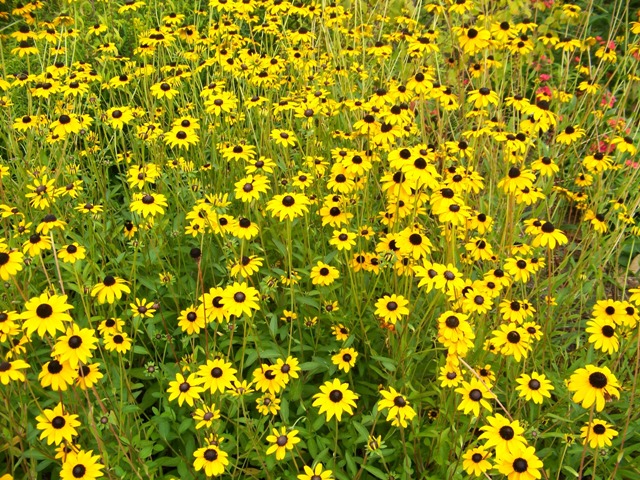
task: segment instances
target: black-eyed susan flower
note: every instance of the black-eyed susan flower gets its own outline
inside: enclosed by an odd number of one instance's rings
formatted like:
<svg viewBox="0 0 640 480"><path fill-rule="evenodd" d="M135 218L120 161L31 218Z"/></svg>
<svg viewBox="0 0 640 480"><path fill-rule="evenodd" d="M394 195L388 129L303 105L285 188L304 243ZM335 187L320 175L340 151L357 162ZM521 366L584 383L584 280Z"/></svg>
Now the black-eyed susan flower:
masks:
<svg viewBox="0 0 640 480"><path fill-rule="evenodd" d="M154 195L148 194L137 193L133 195L133 199L130 205L130 208L133 213L138 213L146 219L149 216L153 217L164 214L164 207L167 207L166 197L162 194L155 193Z"/></svg>
<svg viewBox="0 0 640 480"><path fill-rule="evenodd" d="M197 314L205 319L208 324L214 321L221 322L228 318L229 314L224 302L225 289L221 287L213 287L206 293L199 298L200 304L198 308Z"/></svg>
<svg viewBox="0 0 640 480"><path fill-rule="evenodd" d="M356 243L356 234L347 230L348 229L343 228L340 230L334 230L332 238L329 240L329 244L335 246L339 250L343 250L347 251L351 249Z"/></svg>
<svg viewBox="0 0 640 480"><path fill-rule="evenodd" d="M231 362L227 362L221 358L207 361L205 365L200 366L197 373L198 378L198 382L205 390L207 389L212 393L218 392L222 393L231 388L234 383L238 381L236 375L237 369L233 368Z"/></svg>
<svg viewBox="0 0 640 480"><path fill-rule="evenodd" d="M391 295L386 295L377 300L375 304L376 309L374 313L380 318L382 318L387 322L394 324L404 316L409 314L409 310L407 306L410 302L400 295L393 294Z"/></svg>
<svg viewBox="0 0 640 480"><path fill-rule="evenodd" d="M491 453L483 447L476 447L467 450L462 456L463 462L463 468L468 475L473 475L477 477L481 476L491 469L493 465L488 461L491 457Z"/></svg>
<svg viewBox="0 0 640 480"><path fill-rule="evenodd" d="M154 97L159 99L166 98L170 100L174 98L179 92L179 91L173 88L170 83L166 82L159 82L153 85L152 85L150 89L151 93Z"/></svg>
<svg viewBox="0 0 640 480"><path fill-rule="evenodd" d="M109 334L104 337L104 346L107 351L115 351L118 353L123 354L127 352L131 349L132 343L131 339L126 332L119 332L114 334Z"/></svg>
<svg viewBox="0 0 640 480"><path fill-rule="evenodd" d="M253 222L249 219L245 217L241 217L237 222L229 222L228 217L219 216L219 222L225 222L229 224L229 230L232 234L238 238L246 240L251 240L259 234L260 229L257 223Z"/></svg>
<svg viewBox="0 0 640 480"><path fill-rule="evenodd" d="M273 217L277 217L281 221L285 219L293 220L295 218L303 215L308 212L309 199L306 195L298 193L290 193L288 194L284 194L276 195L267 203L266 210L271 212Z"/></svg>
<svg viewBox="0 0 640 480"><path fill-rule="evenodd" d="M416 416L416 412L409 404L405 397L394 389L393 387L390 387L386 390L381 390L380 393L382 395L383 399L378 402L378 406L379 410L388 409L386 421L390 421L393 426L400 426L404 428L408 427L408 421L410 421Z"/></svg>
<svg viewBox="0 0 640 480"><path fill-rule="evenodd" d="M155 303L144 298L140 299L135 297L135 301L129 305L134 319L137 318L143 319L146 318L152 318L156 311Z"/></svg>
<svg viewBox="0 0 640 480"><path fill-rule="evenodd" d="M531 349L530 341L530 337L525 329L514 324L503 324L497 329L493 331L493 335L491 341L501 354L508 356L513 356L518 363L523 358L527 358L528 354Z"/></svg>
<svg viewBox="0 0 640 480"><path fill-rule="evenodd" d="M565 234L561 231L555 228L551 222L547 221L542 223L540 228L540 232L536 235L531 244L534 247L543 246L548 246L549 249L554 249L558 245L566 244L568 240Z"/></svg>
<svg viewBox="0 0 640 480"><path fill-rule="evenodd" d="M341 421L343 412L353 416L353 409L356 405L356 400L360 397L349 389L349 384L343 383L337 379L331 381L326 381L320 388L320 392L313 396L314 400L312 405L319 408L319 415L326 413L328 422L334 415L338 421Z"/></svg>
<svg viewBox="0 0 640 480"><path fill-rule="evenodd" d="M51 250L52 248L50 237L44 236L37 233L31 235L28 240L23 243L23 252L31 257L36 257L42 253L46 250Z"/></svg>
<svg viewBox="0 0 640 480"><path fill-rule="evenodd" d="M24 382L26 379L24 372L20 371L30 368L28 363L21 359L17 359L12 361L7 361L7 360L0 362L0 382L4 385L8 385L10 381L17 381Z"/></svg>
<svg viewBox="0 0 640 480"><path fill-rule="evenodd" d="M62 262L66 263L73 264L79 260L86 258L86 248L82 246L77 243L78 242L74 242L61 248L57 253L58 257Z"/></svg>
<svg viewBox="0 0 640 480"><path fill-rule="evenodd" d="M65 334L58 337L53 349L52 354L61 362L68 362L72 368L76 368L79 362L86 364L92 357L92 350L97 349L97 340L94 334L94 330L89 328L80 328L77 324L73 324L66 330Z"/></svg>
<svg viewBox="0 0 640 480"><path fill-rule="evenodd" d="M293 131L287 130L273 129L270 134L270 138L278 145L285 147L296 145L297 139Z"/></svg>
<svg viewBox="0 0 640 480"><path fill-rule="evenodd" d="M267 364L263 364L253 372L253 380L257 390L276 394L285 388L285 382L283 374L281 370Z"/></svg>
<svg viewBox="0 0 640 480"><path fill-rule="evenodd" d="M196 409L193 415L194 420L197 422L195 426L196 430L203 428L208 428L212 426L214 421L220 418L220 410L216 408L215 404L208 405L204 403L200 408Z"/></svg>
<svg viewBox="0 0 640 480"><path fill-rule="evenodd" d="M541 477L540 471L543 467L543 462L536 456L534 447L526 447L515 453L507 453L498 461L497 466L499 472L506 476L510 480L535 480Z"/></svg>
<svg viewBox="0 0 640 480"><path fill-rule="evenodd" d="M196 471L204 470L205 474L208 476L218 476L223 474L226 466L229 465L228 454L217 446L212 444L198 449L193 454L195 458L193 465Z"/></svg>
<svg viewBox="0 0 640 480"><path fill-rule="evenodd" d="M79 365L77 372L77 375L75 379L75 383L81 390L85 390L90 389L99 382L98 381L105 376L100 372L98 363L93 363L91 364L87 364Z"/></svg>
<svg viewBox="0 0 640 480"><path fill-rule="evenodd" d="M456 27L456 32L460 46L465 53L472 55L481 51L490 45L491 35L490 31L480 27L474 26L467 28Z"/></svg>
<svg viewBox="0 0 640 480"><path fill-rule="evenodd" d="M268 178L264 175L260 174L250 174L246 177L241 179L235 183L235 197L243 202L249 202L259 199L260 194L265 193L270 189Z"/></svg>
<svg viewBox="0 0 640 480"><path fill-rule="evenodd" d="M338 341L345 341L349 338L350 332L348 328L342 324L340 323L341 324L334 325L331 327L332 333Z"/></svg>
<svg viewBox="0 0 640 480"><path fill-rule="evenodd" d="M462 373L459 367L451 362L447 362L445 366L441 367L439 372L440 374L438 378L442 387L445 388L457 387L463 380Z"/></svg>
<svg viewBox="0 0 640 480"><path fill-rule="evenodd" d="M67 362L62 363L55 359L53 359L44 365L38 377L39 380L42 387L51 387L52 390L57 391L66 391L69 385L73 384L77 374L77 371Z"/></svg>
<svg viewBox="0 0 640 480"><path fill-rule="evenodd" d="M465 415L471 413L477 417L480 415L480 410L481 406L491 413L492 407L488 400L495 398L493 394L487 386L475 378L472 378L470 382L463 381L461 386L455 389L456 392L462 394L462 400L456 409L462 410Z"/></svg>
<svg viewBox="0 0 640 480"><path fill-rule="evenodd" d="M5 245L0 242L0 279L6 281L17 274L17 273L23 269L23 264L24 254L16 250L11 250Z"/></svg>
<svg viewBox="0 0 640 480"><path fill-rule="evenodd" d="M289 356L285 359L278 358L272 368L279 370L282 375L283 380L286 386L291 378L297 379L301 370L299 366L299 361L295 357Z"/></svg>
<svg viewBox="0 0 640 480"><path fill-rule="evenodd" d="M91 291L91 297L97 297L98 303L102 304L106 303L113 304L116 299L121 299L123 294L132 292L126 284L127 282L121 278L108 275L104 277L103 281L94 286Z"/></svg>
<svg viewBox="0 0 640 480"><path fill-rule="evenodd" d="M629 136L615 136L610 142L611 145L615 145L617 151L626 152L633 156L637 153L637 148L634 144L634 140Z"/></svg>
<svg viewBox="0 0 640 480"><path fill-rule="evenodd" d="M319 260L316 265L312 269L310 273L310 277L314 285L318 285L325 286L331 285L335 280L339 278L339 273L338 269Z"/></svg>
<svg viewBox="0 0 640 480"><path fill-rule="evenodd" d="M77 433L76 427L80 426L81 422L77 420L79 416L78 415L66 413L62 403L58 403L53 409L47 409L43 410L42 414L36 417L37 424L36 428L41 431L39 439L46 439L48 445L54 444L58 445L63 441L71 443L73 438Z"/></svg>
<svg viewBox="0 0 640 480"><path fill-rule="evenodd" d="M612 439L618 435L618 432L614 429L612 425L603 420L595 419L591 422L587 422L587 424L581 428L581 435L583 445L589 444L590 448L604 448L612 445Z"/></svg>
<svg viewBox="0 0 640 480"><path fill-rule="evenodd" d="M192 307L182 310L178 318L178 325L183 331L189 335L197 334L206 326L204 315L198 315L198 309Z"/></svg>
<svg viewBox="0 0 640 480"><path fill-rule="evenodd" d="M330 469L325 469L322 463L317 463L313 468L305 465L303 468L304 473L298 475L297 478L299 480L333 480L333 473Z"/></svg>
<svg viewBox="0 0 640 480"><path fill-rule="evenodd" d="M527 442L523 435L524 429L518 420L510 420L499 413L492 416L487 417L488 424L481 428L483 433L477 438L480 440L485 440L484 448L495 448L496 458L501 458L507 454L515 454L520 452L527 444Z"/></svg>
<svg viewBox="0 0 640 480"><path fill-rule="evenodd" d="M177 399L180 406L185 402L190 406L193 406L195 401L200 399L200 393L204 391L204 388L199 385L199 378L193 373L186 378L180 373L177 373L174 381L169 382L169 387L166 392L170 394L168 400L171 401Z"/></svg>
<svg viewBox="0 0 640 480"><path fill-rule="evenodd" d="M575 142L581 138L586 134L585 129L581 128L577 126L567 126L562 133L558 134L556 138L556 142L561 144L569 145Z"/></svg>
<svg viewBox="0 0 640 480"><path fill-rule="evenodd" d="M587 322L587 327L584 332L591 334L588 339L589 343L593 344L594 348L608 354L611 354L617 352L619 348L619 340L616 331L616 324L611 318L596 318Z"/></svg>
<svg viewBox="0 0 640 480"><path fill-rule="evenodd" d="M104 320L98 325L98 332L104 336L111 334L114 334L122 331L124 325L124 321L119 318L112 317Z"/></svg>
<svg viewBox="0 0 640 480"><path fill-rule="evenodd" d="M80 449L78 452L72 451L67 454L62 466L60 477L63 480L94 480L104 476L101 470L106 467L100 463L100 455L94 455L92 450L85 451Z"/></svg>
<svg viewBox="0 0 640 480"><path fill-rule="evenodd" d="M302 440L297 436L300 431L293 429L287 432L287 427L283 426L279 430L276 428L272 428L272 434L267 437L267 441L271 444L265 453L268 455L275 454L275 458L279 461L284 459L287 452L294 449L295 445L299 443Z"/></svg>
<svg viewBox="0 0 640 480"><path fill-rule="evenodd" d="M124 126L129 124L134 118L134 114L131 108L127 107L113 107L104 112L104 118L107 123L113 128L117 130L122 130Z"/></svg>
<svg viewBox="0 0 640 480"><path fill-rule="evenodd" d="M32 298L25 303L25 311L19 316L23 321L23 327L27 335L32 335L35 331L42 339L46 333L54 337L56 331L64 331L64 322L72 321L71 317L66 311L73 309L72 305L66 303L67 299L67 295L49 295L45 293L37 297Z"/></svg>
<svg viewBox="0 0 640 480"><path fill-rule="evenodd" d="M498 105L499 99L498 94L490 89L486 87L482 87L482 88L475 90L470 91L467 98L467 103L472 103L475 108L485 108L490 105Z"/></svg>
<svg viewBox="0 0 640 480"><path fill-rule="evenodd" d="M606 402L619 397L619 382L607 366L599 367L592 365L587 365L586 367L580 368L573 373L569 379L568 384L569 391L573 393L572 400L577 403L581 403L583 408L588 408L595 404L595 409L598 413L603 410Z"/></svg>
<svg viewBox="0 0 640 480"><path fill-rule="evenodd" d="M226 308L228 314L240 317L245 314L250 317L253 316L254 311L261 310L258 302L260 295L258 290L250 286L245 282L235 282L224 289L224 293L222 301Z"/></svg>
<svg viewBox="0 0 640 480"><path fill-rule="evenodd" d="M512 258L508 258L505 262L504 266L504 270L516 281L524 283L528 282L531 274L535 272L530 262L523 258L518 256Z"/></svg>
<svg viewBox="0 0 640 480"><path fill-rule="evenodd" d="M535 180L535 175L529 169L521 169L517 167L511 167L508 172L507 176L498 183L498 187L503 189L505 193L510 194L520 191L526 188L532 188Z"/></svg>
<svg viewBox="0 0 640 480"><path fill-rule="evenodd" d="M336 354L331 357L332 363L337 366L341 370L347 373L355 366L356 360L358 356L358 352L352 348L342 348Z"/></svg>
<svg viewBox="0 0 640 480"><path fill-rule="evenodd" d="M524 373L516 380L518 384L516 389L521 397L528 401L532 401L540 405L543 401L544 397L551 398L550 390L554 390L554 387L544 374L539 374L533 371L531 375Z"/></svg>
<svg viewBox="0 0 640 480"><path fill-rule="evenodd" d="M260 397L256 401L256 409L263 415L276 415L280 411L281 405L281 400L271 393L267 392Z"/></svg>
<svg viewBox="0 0 640 480"><path fill-rule="evenodd" d="M595 320L613 322L611 323L619 324L624 311L622 302L611 299L604 300L598 300L595 304L592 311L592 315Z"/></svg>

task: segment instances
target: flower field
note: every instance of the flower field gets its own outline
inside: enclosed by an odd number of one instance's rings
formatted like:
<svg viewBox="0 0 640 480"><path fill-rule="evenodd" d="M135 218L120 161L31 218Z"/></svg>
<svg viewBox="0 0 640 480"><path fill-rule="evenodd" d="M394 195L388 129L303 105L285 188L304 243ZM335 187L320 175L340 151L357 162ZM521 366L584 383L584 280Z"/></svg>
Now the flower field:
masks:
<svg viewBox="0 0 640 480"><path fill-rule="evenodd" d="M324 0L0 0L0 479L160 479L383 480L491 478L515 480L640 479L640 133L640 4L636 1L562 3L555 0L351 0L331 3Z"/></svg>

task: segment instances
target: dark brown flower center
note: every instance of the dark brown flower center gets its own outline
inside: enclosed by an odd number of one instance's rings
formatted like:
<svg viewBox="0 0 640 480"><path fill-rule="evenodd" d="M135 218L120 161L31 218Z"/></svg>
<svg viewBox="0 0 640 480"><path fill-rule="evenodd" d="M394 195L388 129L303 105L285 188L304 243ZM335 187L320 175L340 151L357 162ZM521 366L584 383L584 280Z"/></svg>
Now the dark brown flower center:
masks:
<svg viewBox="0 0 640 480"><path fill-rule="evenodd" d="M343 399L343 395L342 391L338 390L332 390L329 395L329 399L333 402L335 403L339 403Z"/></svg>
<svg viewBox="0 0 640 480"><path fill-rule="evenodd" d="M79 348L82 344L83 343L82 338L78 335L74 335L69 338L68 343L69 347L73 349L75 349Z"/></svg>
<svg viewBox="0 0 640 480"><path fill-rule="evenodd" d="M515 434L514 429L510 426L504 426L499 429L499 434L501 438L507 441L508 441L514 438Z"/></svg>
<svg viewBox="0 0 640 480"><path fill-rule="evenodd" d="M217 450L213 449L207 449L204 453L203 458L204 456L204 459L210 462L217 460L218 456Z"/></svg>
<svg viewBox="0 0 640 480"><path fill-rule="evenodd" d="M404 397L400 395L399 395L395 397L393 402L396 407L402 408L406 406L408 404L407 403Z"/></svg>
<svg viewBox="0 0 640 480"><path fill-rule="evenodd" d="M45 319L49 317L53 314L53 310L51 306L48 304L44 303L39 305L36 309L36 313L39 318Z"/></svg>
<svg viewBox="0 0 640 480"><path fill-rule="evenodd" d="M594 372L589 375L589 382L592 387L599 389L601 389L607 386L608 381L607 377L604 373L600 372Z"/></svg>
<svg viewBox="0 0 640 480"><path fill-rule="evenodd" d="M55 429L60 429L64 427L66 423L65 419L61 416L57 416L52 419L51 424Z"/></svg>
<svg viewBox="0 0 640 480"><path fill-rule="evenodd" d="M526 472L528 468L528 464L526 460L522 458L518 458L514 460L512 465L515 472L519 473L523 473Z"/></svg>

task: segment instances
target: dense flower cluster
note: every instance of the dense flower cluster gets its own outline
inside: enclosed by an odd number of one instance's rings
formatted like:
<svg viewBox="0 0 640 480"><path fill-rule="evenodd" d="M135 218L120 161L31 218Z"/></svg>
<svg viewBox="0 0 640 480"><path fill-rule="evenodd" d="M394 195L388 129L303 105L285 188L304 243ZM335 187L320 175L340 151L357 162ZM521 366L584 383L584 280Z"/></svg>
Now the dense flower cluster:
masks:
<svg viewBox="0 0 640 480"><path fill-rule="evenodd" d="M627 447L640 443L636 388L640 367L640 293L634 274L640 270L640 207L638 141L640 62L640 13L629 24L615 1L603 37L589 5L541 1L436 0L379 4L276 0L211 0L207 2L131 0L81 2L0 0L0 107L3 125L0 134L0 389L7 442L0 456L0 480L45 474L64 479L229 477L234 478L443 478L497 475L516 480L588 475L592 478L631 478L638 473Z"/></svg>

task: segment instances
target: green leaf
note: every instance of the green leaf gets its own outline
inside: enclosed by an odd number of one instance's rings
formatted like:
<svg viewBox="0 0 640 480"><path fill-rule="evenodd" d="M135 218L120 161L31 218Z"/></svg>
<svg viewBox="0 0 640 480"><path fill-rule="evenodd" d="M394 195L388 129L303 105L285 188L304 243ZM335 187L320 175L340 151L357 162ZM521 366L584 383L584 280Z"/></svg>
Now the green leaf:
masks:
<svg viewBox="0 0 640 480"><path fill-rule="evenodd" d="M365 470L371 474L376 478L383 480L387 480L388 479L388 475L386 473L379 469L370 465L366 465L365 464L364 469Z"/></svg>

